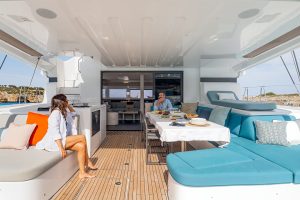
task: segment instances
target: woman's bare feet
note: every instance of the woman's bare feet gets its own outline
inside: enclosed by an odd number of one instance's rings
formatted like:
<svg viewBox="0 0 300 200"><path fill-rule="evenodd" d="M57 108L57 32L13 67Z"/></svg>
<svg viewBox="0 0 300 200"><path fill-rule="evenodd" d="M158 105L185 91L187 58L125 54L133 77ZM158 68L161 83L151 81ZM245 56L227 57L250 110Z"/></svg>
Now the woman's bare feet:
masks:
<svg viewBox="0 0 300 200"><path fill-rule="evenodd" d="M85 172L83 173L79 173L79 179L88 178L93 178L97 176L95 175L93 175Z"/></svg>

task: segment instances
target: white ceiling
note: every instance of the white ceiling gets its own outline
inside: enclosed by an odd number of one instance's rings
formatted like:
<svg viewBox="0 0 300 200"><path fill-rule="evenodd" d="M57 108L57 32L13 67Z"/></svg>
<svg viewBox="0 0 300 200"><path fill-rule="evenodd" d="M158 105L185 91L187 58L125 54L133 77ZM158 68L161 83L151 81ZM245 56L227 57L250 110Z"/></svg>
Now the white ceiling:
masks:
<svg viewBox="0 0 300 200"><path fill-rule="evenodd" d="M280 34L300 25L300 1L237 0L91 0L87 1L77 0L28 0L26 1L0 1L0 27L23 36L27 43L51 55L60 53L64 51L76 50L99 59L105 66L173 66L198 65L201 58L203 64L214 63L210 60L233 60L237 62L244 61L242 55L272 40ZM43 18L35 12L40 8L46 8L56 13L56 18L52 19ZM243 12L251 9L259 9L259 13L255 16L245 19L237 17ZM279 29L284 25L288 25L286 30Z"/></svg>

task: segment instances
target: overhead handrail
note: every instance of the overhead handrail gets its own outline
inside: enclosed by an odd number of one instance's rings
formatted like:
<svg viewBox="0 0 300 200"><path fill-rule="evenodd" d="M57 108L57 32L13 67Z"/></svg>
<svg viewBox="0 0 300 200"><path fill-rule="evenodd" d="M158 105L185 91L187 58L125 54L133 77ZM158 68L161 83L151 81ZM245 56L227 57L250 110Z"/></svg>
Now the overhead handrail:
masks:
<svg viewBox="0 0 300 200"><path fill-rule="evenodd" d="M285 62L282 57L281 55L280 57L282 62L291 80L298 94L300 94L300 93L292 76L291 75L291 74L288 68L287 67L286 63Z"/></svg>
<svg viewBox="0 0 300 200"><path fill-rule="evenodd" d="M0 66L0 70L1 70L6 60L7 56L6 54Z"/></svg>

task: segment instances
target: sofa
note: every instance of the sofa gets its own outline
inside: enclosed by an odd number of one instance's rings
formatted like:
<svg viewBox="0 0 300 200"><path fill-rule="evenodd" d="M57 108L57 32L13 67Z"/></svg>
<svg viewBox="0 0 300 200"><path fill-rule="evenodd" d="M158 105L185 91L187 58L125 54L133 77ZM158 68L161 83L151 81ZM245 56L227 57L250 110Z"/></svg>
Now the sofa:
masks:
<svg viewBox="0 0 300 200"><path fill-rule="evenodd" d="M260 144L256 143L256 131L254 122L258 120L265 121L271 121L275 120L288 121L296 119L283 110L266 111L248 111L233 109L227 118L225 126L229 128L231 132L231 143L225 148L216 148L168 154L167 159L167 165L169 173L168 182L168 191L169 199L173 200L186 199L241 199L245 200L250 199L262 199L266 200L270 199L299 199L300 193L300 145L290 146L290 147L275 145ZM199 105L196 112L202 117L208 118L214 106L210 105Z"/></svg>
<svg viewBox="0 0 300 200"><path fill-rule="evenodd" d="M50 152L42 150L38 150L33 147L30 147L26 150L0 149L0 199L13 200L17 199L30 200L50 199L74 174L78 169L76 153L72 152L68 152L68 156L62 160L59 152ZM0 129L6 128L12 122L19 124L26 124L27 114L0 114Z"/></svg>

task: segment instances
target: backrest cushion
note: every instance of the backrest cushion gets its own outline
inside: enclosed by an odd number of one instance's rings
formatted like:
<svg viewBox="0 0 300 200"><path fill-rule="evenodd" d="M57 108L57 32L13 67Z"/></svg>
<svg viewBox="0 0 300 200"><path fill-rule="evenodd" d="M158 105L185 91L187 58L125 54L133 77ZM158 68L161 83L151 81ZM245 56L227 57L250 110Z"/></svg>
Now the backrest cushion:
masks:
<svg viewBox="0 0 300 200"><path fill-rule="evenodd" d="M285 146L296 145L300 144L300 131L298 126L296 122L294 121L269 122L267 121L255 121L256 130L256 134L257 138L258 138L257 143L266 144L281 145Z"/></svg>
<svg viewBox="0 0 300 200"><path fill-rule="evenodd" d="M236 100L236 99L233 93L217 93L219 97L219 100Z"/></svg>
<svg viewBox="0 0 300 200"><path fill-rule="evenodd" d="M230 91L208 91L207 94L207 96L210 102L213 103L217 101L219 101L219 94L224 93L226 93L233 94L236 100L238 100L238 98L234 92Z"/></svg>
<svg viewBox="0 0 300 200"><path fill-rule="evenodd" d="M185 113L190 113L195 114L197 109L198 103L182 103L181 106L181 111Z"/></svg>
<svg viewBox="0 0 300 200"><path fill-rule="evenodd" d="M36 126L35 124L31 124L19 125L12 123L11 123L7 129L5 134L0 142L0 149L16 149L20 150L25 149L27 148L29 139L32 133Z"/></svg>
<svg viewBox="0 0 300 200"><path fill-rule="evenodd" d="M241 123L240 131L239 136L250 140L254 141L257 139L256 136L256 132L255 121L267 121L272 122L273 120L286 121L291 121L295 119L291 116L287 115L268 115L266 116L262 115L260 116L244 116Z"/></svg>
<svg viewBox="0 0 300 200"><path fill-rule="evenodd" d="M26 123L29 124L35 124L37 125L31 136L29 141L29 145L32 146L36 145L45 135L47 131L48 127L48 116L46 115L41 114L37 113L29 112L28 115Z"/></svg>
<svg viewBox="0 0 300 200"><path fill-rule="evenodd" d="M212 111L212 108L205 107L199 106L197 108L197 114L198 114L200 118L204 118L208 120L210 115Z"/></svg>
<svg viewBox="0 0 300 200"><path fill-rule="evenodd" d="M228 116L230 112L231 108L218 106L214 108L211 113L209 119L209 121L211 121L223 126L225 126L227 121Z"/></svg>
<svg viewBox="0 0 300 200"><path fill-rule="evenodd" d="M244 117L242 117L244 116L237 113L231 111L228 117L228 121L226 125L226 127L228 127L229 128L231 133L238 136L240 132L241 125Z"/></svg>

